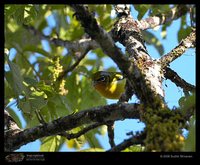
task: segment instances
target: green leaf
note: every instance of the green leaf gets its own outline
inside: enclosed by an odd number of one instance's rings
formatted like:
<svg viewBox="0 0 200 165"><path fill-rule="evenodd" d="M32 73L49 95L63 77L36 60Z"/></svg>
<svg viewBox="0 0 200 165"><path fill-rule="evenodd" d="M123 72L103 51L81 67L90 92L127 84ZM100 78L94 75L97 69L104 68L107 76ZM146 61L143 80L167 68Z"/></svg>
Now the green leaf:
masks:
<svg viewBox="0 0 200 165"><path fill-rule="evenodd" d="M36 53L38 53L48 58L51 58L51 55L46 51L44 49L38 48L34 45L28 45L24 46L23 50L24 52L29 51Z"/></svg>
<svg viewBox="0 0 200 165"><path fill-rule="evenodd" d="M77 19L74 19L74 12L71 8L67 8L66 11L68 11L64 14L67 15L69 17L70 21L66 26L67 26L67 29L63 27L60 28L60 31L59 36L64 39L66 40L70 40L72 41L82 38L80 37L84 34L84 30L80 23Z"/></svg>
<svg viewBox="0 0 200 165"><path fill-rule="evenodd" d="M181 97L179 100L179 105L181 108L183 112L183 113L187 113L190 108L194 108L196 104L196 94L194 93L192 93L192 95L185 97Z"/></svg>
<svg viewBox="0 0 200 165"><path fill-rule="evenodd" d="M170 5L169 4L165 5L161 4L162 5L158 5L152 4L154 5L150 5L149 7L151 11L151 15L150 13L151 16L160 15L163 13L166 13L171 11Z"/></svg>
<svg viewBox="0 0 200 165"><path fill-rule="evenodd" d="M71 139L66 141L66 144L68 148L73 149L71 148L80 149L82 146L83 148L84 143L85 145L85 140L84 136L80 136L79 138Z"/></svg>
<svg viewBox="0 0 200 165"><path fill-rule="evenodd" d="M20 119L13 109L12 109L8 107L7 109L6 107L6 109L10 115L14 120L20 129L21 127L22 129L22 124Z"/></svg>
<svg viewBox="0 0 200 165"><path fill-rule="evenodd" d="M32 118L36 117L35 116L35 111L38 110L39 110L45 106L46 106L47 102L47 100L43 98L43 95L42 97L34 96L26 96L28 97L24 97L24 98L19 100L18 104L18 108L23 111L23 114L24 112L26 116L27 114L27 124L30 120L34 120Z"/></svg>
<svg viewBox="0 0 200 165"><path fill-rule="evenodd" d="M110 15L112 8L112 6L110 5L93 5L89 6L90 11L92 12L96 12L97 17L96 18L99 24L107 31L111 30L112 27L114 23L114 19L111 19Z"/></svg>
<svg viewBox="0 0 200 165"><path fill-rule="evenodd" d="M69 101L66 97L67 96L60 96L59 94L55 94L53 97L49 98L48 103L48 107L51 106L52 106L50 113L51 111L52 115L53 113L55 118L56 116L58 117L65 116L72 113L75 109L72 109L71 104L69 104L70 99Z"/></svg>
<svg viewBox="0 0 200 165"><path fill-rule="evenodd" d="M186 15L185 15L181 17L181 24L180 28L178 32L178 42L182 42L180 41L185 38L190 34L191 30L192 30L190 26L187 25L187 19Z"/></svg>
<svg viewBox="0 0 200 165"><path fill-rule="evenodd" d="M106 70L109 72L116 72L116 67L110 67Z"/></svg>
<svg viewBox="0 0 200 165"><path fill-rule="evenodd" d="M180 107L183 107L186 99L186 97L181 97L178 102Z"/></svg>
<svg viewBox="0 0 200 165"><path fill-rule="evenodd" d="M99 127L97 133L100 135L104 135L102 136L106 135L107 131L107 126L105 125L103 125Z"/></svg>
<svg viewBox="0 0 200 165"><path fill-rule="evenodd" d="M178 32L178 42L182 42L180 41L185 38L189 35L191 31L191 27L189 27L185 28L181 27Z"/></svg>
<svg viewBox="0 0 200 165"><path fill-rule="evenodd" d="M97 55L100 60L101 58L106 56L105 55L101 48L97 48L97 49L90 51L93 53Z"/></svg>
<svg viewBox="0 0 200 165"><path fill-rule="evenodd" d="M96 59L85 59L83 62L83 64L87 66L88 64L88 66L92 66L96 63Z"/></svg>
<svg viewBox="0 0 200 165"><path fill-rule="evenodd" d="M42 10L43 9L38 6L40 5L25 4L27 5L19 4L21 5L8 4L10 5L6 5L5 10L6 21L7 20L13 19L19 24L25 23L27 24L33 22L33 20L36 20L38 16L40 16Z"/></svg>
<svg viewBox="0 0 200 165"><path fill-rule="evenodd" d="M129 147L122 151L123 152L143 152L144 151L144 147L143 147L140 145L133 145Z"/></svg>
<svg viewBox="0 0 200 165"><path fill-rule="evenodd" d="M24 13L25 5L11 5L9 10L11 10L10 15L13 19L14 17L14 21L15 19L17 23L20 24L24 23Z"/></svg>
<svg viewBox="0 0 200 165"><path fill-rule="evenodd" d="M36 97L41 97L46 99L47 97L47 95L42 91L33 91L31 94L31 96Z"/></svg>
<svg viewBox="0 0 200 165"><path fill-rule="evenodd" d="M24 48L28 45L37 45L41 42L39 37L36 34L35 36L27 30L21 27L16 25L16 23L12 22L8 22L5 31L5 46L8 48L15 48L21 52L22 52Z"/></svg>
<svg viewBox="0 0 200 165"><path fill-rule="evenodd" d="M79 95L81 99L78 105L79 108L81 109L85 109L90 108L95 106L106 105L106 99L100 96L99 98L99 95L93 87L92 84L91 79L89 82L87 77L83 77L80 84L80 93ZM87 97L84 96L88 95L87 96Z"/></svg>
<svg viewBox="0 0 200 165"><path fill-rule="evenodd" d="M34 96L36 97L30 97L28 101L29 101L31 105L31 109L37 109L38 110L45 106L47 104L47 100L42 97Z"/></svg>
<svg viewBox="0 0 200 165"><path fill-rule="evenodd" d="M58 113L59 109L57 108L56 107L55 103L50 100L48 100L47 105L42 107L39 112L40 112L40 113L42 117L47 123L57 119L60 117L62 116L58 116L61 114Z"/></svg>
<svg viewBox="0 0 200 165"><path fill-rule="evenodd" d="M40 124L35 112L35 110L32 110L31 107L30 102L23 102L20 100L18 107L18 109L23 110L23 113L22 114L26 123L26 128L31 128L39 125Z"/></svg>
<svg viewBox="0 0 200 165"><path fill-rule="evenodd" d="M88 149L80 150L80 152L105 152L105 150L101 148L90 148Z"/></svg>
<svg viewBox="0 0 200 165"><path fill-rule="evenodd" d="M4 100L5 104L8 104L10 101L9 100L15 97L16 97L15 93L13 89L14 83L12 78L12 74L11 71L7 71L9 72L5 72L5 74L4 74L6 79L4 81L4 86L5 84L4 88L5 96Z"/></svg>
<svg viewBox="0 0 200 165"><path fill-rule="evenodd" d="M53 103L50 99L47 104L47 108L46 106L47 109L46 114L47 114L51 117L47 120L48 122L58 119L60 117L65 115L66 113L61 115L58 111L60 110L56 107L56 105L54 101ZM42 111L44 113L41 113L45 115L43 109ZM61 111L64 112L64 110Z"/></svg>
<svg viewBox="0 0 200 165"><path fill-rule="evenodd" d="M137 19L140 20L141 20L146 13L150 8L150 5L134 5L135 10L139 12L138 13Z"/></svg>
<svg viewBox="0 0 200 165"><path fill-rule="evenodd" d="M24 82L30 85L31 86L36 86L38 82L36 82L38 81L30 77L24 77Z"/></svg>
<svg viewBox="0 0 200 165"><path fill-rule="evenodd" d="M42 81L40 81L37 86L38 89L42 91L49 97L50 97L54 96L55 92L52 86L44 84L44 82Z"/></svg>
<svg viewBox="0 0 200 165"><path fill-rule="evenodd" d="M88 69L83 65L80 65L76 67L76 72L78 72L82 74L87 76L89 73Z"/></svg>
<svg viewBox="0 0 200 165"><path fill-rule="evenodd" d="M65 5L57 4L53 5L55 4L49 4L48 7L50 9L53 11L54 10L61 10L61 9L65 8Z"/></svg>
<svg viewBox="0 0 200 165"><path fill-rule="evenodd" d="M33 111L34 112L31 108L30 102L25 100L25 98L21 99L18 101L18 103L17 107L25 113L31 116L32 116Z"/></svg>
<svg viewBox="0 0 200 165"><path fill-rule="evenodd" d="M190 152L195 152L196 150L196 121L195 116L191 116L193 117L190 119L190 126L188 135L186 139L183 151Z"/></svg>
<svg viewBox="0 0 200 165"><path fill-rule="evenodd" d="M63 67L63 68L67 68L71 65L72 61L72 56L68 54L64 56L60 62Z"/></svg>
<svg viewBox="0 0 200 165"><path fill-rule="evenodd" d="M26 92L26 90L23 84L23 77L21 76L20 69L17 65L9 60L7 56L5 56L7 61L10 68L11 73L12 75L12 79L7 79L7 80L11 86L11 88L13 84L13 88L16 96L18 99L19 95L20 95L24 92ZM13 82L10 82L11 81Z"/></svg>
<svg viewBox="0 0 200 165"><path fill-rule="evenodd" d="M62 141L60 136L51 136L49 137L44 138L40 141L42 142L40 149L41 152L53 152L58 151L59 148L62 143L61 143Z"/></svg>
<svg viewBox="0 0 200 165"><path fill-rule="evenodd" d="M95 129L85 134L84 136L89 144L91 146L89 147L96 148L103 148L101 144L95 135L96 132L97 134L97 129Z"/></svg>
<svg viewBox="0 0 200 165"><path fill-rule="evenodd" d="M67 100L69 99L64 96L60 96L60 95L57 97L60 102L61 103L56 105L58 106L55 106L59 109L64 110L65 114L70 114L72 113L77 109L73 107L77 104L72 105L71 103L70 105L70 101L72 100Z"/></svg>
<svg viewBox="0 0 200 165"><path fill-rule="evenodd" d="M164 24L163 24L161 28L162 33L161 31L161 37L164 39L166 39L167 35L167 29L172 23L173 22L168 22Z"/></svg>

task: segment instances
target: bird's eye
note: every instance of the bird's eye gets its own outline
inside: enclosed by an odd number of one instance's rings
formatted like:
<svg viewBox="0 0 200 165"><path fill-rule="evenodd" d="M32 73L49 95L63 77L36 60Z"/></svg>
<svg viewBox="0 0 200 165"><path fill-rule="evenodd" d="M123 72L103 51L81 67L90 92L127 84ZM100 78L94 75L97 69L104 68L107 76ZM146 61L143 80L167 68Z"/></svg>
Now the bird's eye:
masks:
<svg viewBox="0 0 200 165"><path fill-rule="evenodd" d="M102 81L100 82L105 81L106 78L103 76L98 79L96 80L98 81Z"/></svg>

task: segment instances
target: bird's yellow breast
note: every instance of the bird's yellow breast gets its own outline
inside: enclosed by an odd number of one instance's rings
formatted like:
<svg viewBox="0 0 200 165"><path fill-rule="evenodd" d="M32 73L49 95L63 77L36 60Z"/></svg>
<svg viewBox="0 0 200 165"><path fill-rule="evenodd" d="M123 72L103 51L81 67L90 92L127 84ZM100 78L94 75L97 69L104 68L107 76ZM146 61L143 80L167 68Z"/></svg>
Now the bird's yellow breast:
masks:
<svg viewBox="0 0 200 165"><path fill-rule="evenodd" d="M124 91L125 89L125 85L126 81L127 80L124 79L120 80L114 81L110 83L100 82L94 85L95 89L102 95L107 98L112 99L119 99L121 95Z"/></svg>

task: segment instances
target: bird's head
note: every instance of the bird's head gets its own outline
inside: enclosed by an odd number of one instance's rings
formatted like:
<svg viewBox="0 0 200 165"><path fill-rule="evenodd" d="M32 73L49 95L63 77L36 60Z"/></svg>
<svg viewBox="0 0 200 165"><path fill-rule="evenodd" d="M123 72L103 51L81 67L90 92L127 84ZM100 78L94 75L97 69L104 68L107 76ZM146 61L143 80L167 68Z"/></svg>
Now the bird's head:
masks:
<svg viewBox="0 0 200 165"><path fill-rule="evenodd" d="M112 99L119 99L122 93L124 92L126 80L120 72L112 72L102 71L98 71L92 75L92 82L95 89L102 95L107 98Z"/></svg>

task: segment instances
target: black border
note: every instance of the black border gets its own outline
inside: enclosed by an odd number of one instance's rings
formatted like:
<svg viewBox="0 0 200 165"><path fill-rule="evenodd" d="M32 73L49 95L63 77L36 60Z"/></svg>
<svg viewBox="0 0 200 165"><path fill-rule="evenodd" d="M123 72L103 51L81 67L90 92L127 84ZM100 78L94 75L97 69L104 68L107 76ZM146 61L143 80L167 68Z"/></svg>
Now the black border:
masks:
<svg viewBox="0 0 200 165"><path fill-rule="evenodd" d="M4 152L4 148L1 150L3 154L4 163L8 163L4 158L8 155L13 153L16 154L22 153L25 156L21 163L47 163L64 161L66 164L70 161L74 162L81 161L81 163L86 163L90 162L95 163L108 163L108 159L113 163L117 163L121 161L128 164L131 163L135 164L137 160L140 164L144 161L152 160L153 161L157 160L166 161L182 161L187 162L188 160L191 164L191 161L200 158L199 145L199 129L200 131L199 124L199 117L198 108L196 108L196 123L197 121L196 128L196 152L168 152L162 153L156 152L130 153L126 152L114 153L102 153L94 152L96 153L89 152L91 153L81 152L42 152ZM48 1L44 2L36 0L30 1L18 1L8 0L2 3L0 10L1 14L1 21L3 22L1 28L4 28L4 19L3 15L4 11L4 4L9 4L16 3L23 4L24 2L29 3L44 4L48 3L55 4L69 4L71 2L65 0L55 1ZM136 4L138 2L129 1L101 1L101 3L114 3L112 4L121 3L132 3ZM5 54L4 53L4 44L5 40L4 35L4 29L1 30L2 39L1 42L2 45L1 48L2 52L1 55ZM41 162L37 160L29 161L26 160L31 157L31 154L33 158L38 156L44 158L44 162L41 158ZM197 73L199 71L197 62L198 62L199 54L198 47L197 45L196 58L196 71ZM0 60L2 63L1 71L2 75L2 82L4 82L3 78L4 69L3 71L4 65L4 60ZM196 84L197 90L198 90L198 86L199 76L196 72ZM188 4L196 4L197 9L197 13L198 13L198 6L196 2L189 1L188 0ZM0 120L3 131L4 129L4 124L2 119ZM3 102L2 104L1 112L2 116L1 119L3 118ZM153 3L148 1L140 1L140 3ZM197 39L198 37L198 18L197 19ZM73 3L81 3L81 1L70 1ZM196 98L199 98L199 92L197 91L196 94ZM90 3L90 1L84 1L84 3ZM92 1L92 3L97 3L97 1ZM196 13L197 17L199 17L199 14ZM199 101L196 100L197 106ZM167 5L170 1L166 1ZM1 155L0 161L3 159ZM3 135L1 140L3 142ZM4 89L0 90L4 92ZM162 0L163 4L165 1ZM156 1L159 3L161 1ZM185 4L187 1L184 1ZM173 3L175 2L170 2ZM198 38L197 41L198 43Z"/></svg>

